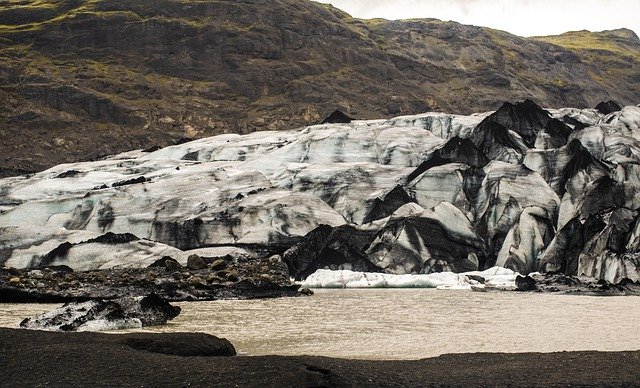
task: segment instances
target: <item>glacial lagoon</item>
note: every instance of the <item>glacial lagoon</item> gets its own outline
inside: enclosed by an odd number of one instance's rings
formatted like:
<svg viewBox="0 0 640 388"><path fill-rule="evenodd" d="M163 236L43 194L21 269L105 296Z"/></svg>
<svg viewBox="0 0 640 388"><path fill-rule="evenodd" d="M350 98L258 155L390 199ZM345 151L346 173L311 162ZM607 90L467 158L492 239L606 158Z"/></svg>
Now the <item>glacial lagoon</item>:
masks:
<svg viewBox="0 0 640 388"><path fill-rule="evenodd" d="M319 289L310 297L257 300L231 300L177 303L183 308L182 314L166 326L139 329L148 332L204 332L229 339L241 355L312 355L364 359L419 359L449 353L488 352L547 352L589 350L616 351L640 349L640 297L602 297L511 292L495 293L479 293L470 291L423 289ZM22 319L51 309L58 305L0 304L0 327L17 327Z"/></svg>

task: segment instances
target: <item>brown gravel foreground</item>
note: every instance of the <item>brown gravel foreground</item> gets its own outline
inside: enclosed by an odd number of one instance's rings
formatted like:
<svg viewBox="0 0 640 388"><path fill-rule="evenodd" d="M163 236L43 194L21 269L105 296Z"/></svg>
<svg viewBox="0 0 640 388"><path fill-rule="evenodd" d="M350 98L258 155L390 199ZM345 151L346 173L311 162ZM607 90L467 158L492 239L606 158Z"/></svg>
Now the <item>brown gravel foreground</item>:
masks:
<svg viewBox="0 0 640 388"><path fill-rule="evenodd" d="M110 334L88 333L53 333L0 328L0 386L14 387L31 386L315 386L566 386L640 386L640 351L618 352L579 352L503 354L455 354L415 361L365 361L303 356L297 357L272 356L252 357L237 356L227 357L184 356L189 353L202 354L202 349L223 346L225 342L204 334ZM132 337L137 340L164 341L164 346L160 353L130 346ZM174 355L179 348L182 356Z"/></svg>

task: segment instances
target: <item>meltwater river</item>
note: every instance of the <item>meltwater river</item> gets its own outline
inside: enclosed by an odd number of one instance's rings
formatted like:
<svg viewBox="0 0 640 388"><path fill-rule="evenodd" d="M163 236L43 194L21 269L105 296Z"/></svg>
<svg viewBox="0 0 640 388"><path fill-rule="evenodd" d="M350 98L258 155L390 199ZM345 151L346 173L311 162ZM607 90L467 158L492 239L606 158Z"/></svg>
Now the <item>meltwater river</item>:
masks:
<svg viewBox="0 0 640 388"><path fill-rule="evenodd" d="M447 353L484 352L545 352L581 350L640 350L640 297L598 297L509 292L499 293L479 293L467 291L441 291L433 289L341 289L337 290L317 290L312 297L241 301L236 300L180 303L182 314L166 326L138 330L150 332L204 332L229 339L241 355L316 355L334 357L366 359L419 359ZM0 327L16 327L23 318L52 309L54 305L0 304Z"/></svg>

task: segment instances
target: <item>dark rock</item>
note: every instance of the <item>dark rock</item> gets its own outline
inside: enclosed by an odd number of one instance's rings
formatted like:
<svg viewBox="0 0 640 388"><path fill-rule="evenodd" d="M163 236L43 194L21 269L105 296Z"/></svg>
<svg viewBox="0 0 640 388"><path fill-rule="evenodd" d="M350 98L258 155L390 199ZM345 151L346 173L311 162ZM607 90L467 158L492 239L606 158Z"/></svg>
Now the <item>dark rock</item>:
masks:
<svg viewBox="0 0 640 388"><path fill-rule="evenodd" d="M112 244L114 245L119 244L125 244L131 242L140 240L138 237L130 233L126 233L118 234L110 232L92 239L90 239L82 243L89 243Z"/></svg>
<svg viewBox="0 0 640 388"><path fill-rule="evenodd" d="M152 294L144 297L129 297L112 300L96 300L80 303L68 303L63 306L35 318L23 320L19 326L29 329L60 331L97 330L107 330L116 328L161 325L179 315L180 308L170 304L156 295Z"/></svg>
<svg viewBox="0 0 640 388"><path fill-rule="evenodd" d="M167 271L179 271L183 269L182 265L176 260L172 258L168 257L164 262L164 265Z"/></svg>
<svg viewBox="0 0 640 388"><path fill-rule="evenodd" d="M228 270L230 271L226 271L225 274L226 279L232 282L234 282L238 281L240 275L239 275L238 271L234 270Z"/></svg>
<svg viewBox="0 0 640 388"><path fill-rule="evenodd" d="M155 261L151 264L150 264L148 268L165 268L168 270L172 271L181 269L182 267L176 260L168 256L163 256L163 257ZM171 261L175 264L177 264L177 267L169 268L168 267L167 261Z"/></svg>
<svg viewBox="0 0 640 388"><path fill-rule="evenodd" d="M153 146L143 150L143 152L147 153L151 153L160 150L162 147L158 145L155 145Z"/></svg>
<svg viewBox="0 0 640 388"><path fill-rule="evenodd" d="M47 266L43 267L43 269L48 270L59 273L73 273L74 271L71 267L64 265L58 265L54 266Z"/></svg>
<svg viewBox="0 0 640 388"><path fill-rule="evenodd" d="M346 115L346 114L339 110L336 110L333 112L322 121L321 124L347 123L351 123L354 119Z"/></svg>
<svg viewBox="0 0 640 388"><path fill-rule="evenodd" d="M415 202L407 193L402 186L398 185L381 199L380 198L376 198L371 209L363 220L363 224L364 224L387 217L394 213L400 207L408 203Z"/></svg>
<svg viewBox="0 0 640 388"><path fill-rule="evenodd" d="M64 178L75 177L79 175L80 173L79 171L75 170L68 170L56 176L55 178Z"/></svg>
<svg viewBox="0 0 640 388"><path fill-rule="evenodd" d="M227 266L227 264L225 260L221 259L216 259L208 265L209 268L213 270L222 270L226 268Z"/></svg>
<svg viewBox="0 0 640 388"><path fill-rule="evenodd" d="M216 275L211 275L207 277L207 283L212 284L219 284L225 281L226 280Z"/></svg>
<svg viewBox="0 0 640 388"><path fill-rule="evenodd" d="M207 264L200 256L193 254L195 255L190 255L187 260L187 267L191 270L200 270L208 268Z"/></svg>
<svg viewBox="0 0 640 388"><path fill-rule="evenodd" d="M137 350L173 356L186 357L228 357L236 355L236 350L228 340L202 333L165 333L161 336L151 337L145 334L136 334L130 334L121 340L122 344Z"/></svg>
<svg viewBox="0 0 640 388"><path fill-rule="evenodd" d="M311 289L307 288L303 288L299 290L302 295L306 295L309 296L314 294L314 293Z"/></svg>
<svg viewBox="0 0 640 388"><path fill-rule="evenodd" d="M193 286L204 286L206 285L206 281L201 277L197 276L193 276L188 279L189 280L189 284Z"/></svg>
<svg viewBox="0 0 640 388"><path fill-rule="evenodd" d="M2 268L4 269L2 270L5 271L10 275L16 276L20 276L22 273L22 271L16 268L11 267Z"/></svg>
<svg viewBox="0 0 640 388"><path fill-rule="evenodd" d="M149 181L150 180L144 177L145 176L141 176L136 178L116 182L111 185L113 187L119 187L136 184L144 183Z"/></svg>
<svg viewBox="0 0 640 388"><path fill-rule="evenodd" d="M597 105L595 109L599 111L601 113L605 115L622 110L622 108L617 102L613 100L610 100L606 102L601 102Z"/></svg>
<svg viewBox="0 0 640 388"><path fill-rule="evenodd" d="M474 280L481 284L485 284L486 279L484 277L477 275L466 275L469 279Z"/></svg>
<svg viewBox="0 0 640 388"><path fill-rule="evenodd" d="M534 291L537 289L536 284L536 280L529 276L522 276L518 275L515 280L517 291Z"/></svg>
<svg viewBox="0 0 640 388"><path fill-rule="evenodd" d="M624 295L628 293L630 295L634 294L634 288L629 286L628 290L623 287L616 284L605 281L605 280L582 276L578 277L555 273L550 273L546 274L532 274L531 276L536 284L537 291L544 292L577 294L588 295Z"/></svg>
<svg viewBox="0 0 640 388"><path fill-rule="evenodd" d="M245 279L223 289L220 289L217 295L221 298L257 299L260 298L287 297L291 297L300 296L298 285L280 285L270 281L262 279Z"/></svg>

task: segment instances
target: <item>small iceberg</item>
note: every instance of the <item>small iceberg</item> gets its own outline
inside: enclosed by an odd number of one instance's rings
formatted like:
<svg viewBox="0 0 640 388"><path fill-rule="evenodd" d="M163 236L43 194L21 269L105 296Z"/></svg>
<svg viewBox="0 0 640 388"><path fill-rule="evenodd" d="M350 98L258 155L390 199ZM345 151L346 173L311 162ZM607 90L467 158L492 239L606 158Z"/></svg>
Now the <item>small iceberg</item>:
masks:
<svg viewBox="0 0 640 388"><path fill-rule="evenodd" d="M324 269L318 270L308 277L301 283L301 287L308 288L435 288L445 290L460 290L483 289L516 290L515 280L519 273L501 267L494 267L483 271L475 271L457 274L449 272L426 274L413 274L399 275L379 273L356 272L347 270L336 271Z"/></svg>
<svg viewBox="0 0 640 388"><path fill-rule="evenodd" d="M99 331L131 329L149 326L163 325L180 314L181 308L173 305L155 294L145 296L133 297L126 297L110 300L92 300L84 302L72 302L33 318L27 318L20 323L20 327L24 329L67 332L72 331Z"/></svg>

